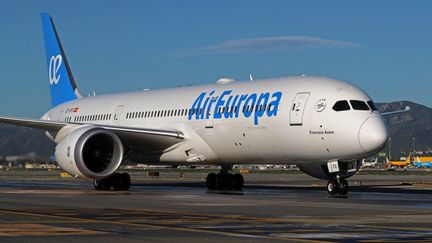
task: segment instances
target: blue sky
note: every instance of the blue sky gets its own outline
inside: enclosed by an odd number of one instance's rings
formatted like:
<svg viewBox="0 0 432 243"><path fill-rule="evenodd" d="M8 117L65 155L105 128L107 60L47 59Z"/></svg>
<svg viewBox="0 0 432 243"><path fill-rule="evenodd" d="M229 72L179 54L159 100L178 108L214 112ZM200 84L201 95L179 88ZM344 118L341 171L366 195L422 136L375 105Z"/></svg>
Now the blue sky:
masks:
<svg viewBox="0 0 432 243"><path fill-rule="evenodd" d="M38 117L50 108L49 85L40 19L40 12L49 12L53 17L81 94L88 94L95 90L97 94L195 84L212 83L222 76L246 81L250 72L255 79L306 74L328 76L348 81L360 86L378 102L409 100L431 107L432 55L431 49L432 33L432 1L231 1L170 1L166 0L150 1L17 1L0 2L0 80L2 87L0 94L0 114L24 117Z"/></svg>

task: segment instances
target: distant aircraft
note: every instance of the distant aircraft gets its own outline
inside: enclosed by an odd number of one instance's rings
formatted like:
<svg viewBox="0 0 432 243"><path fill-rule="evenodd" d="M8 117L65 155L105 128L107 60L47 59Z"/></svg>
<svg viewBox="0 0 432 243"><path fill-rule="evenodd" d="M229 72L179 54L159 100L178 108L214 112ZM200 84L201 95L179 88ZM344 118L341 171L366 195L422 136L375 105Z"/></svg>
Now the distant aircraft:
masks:
<svg viewBox="0 0 432 243"><path fill-rule="evenodd" d="M42 14L52 108L39 119L29 119L1 117L0 122L46 130L48 135L56 142L55 157L61 168L76 177L92 180L97 190L128 190L131 183L128 173L117 173L122 162L143 162L156 165L190 165L209 164L222 166L219 174L209 173L206 181L208 189L241 189L244 183L242 174L231 174L232 164L296 164L304 172L314 177L328 180L327 189L330 194L346 194L348 190L347 178L353 175L361 167L361 159L375 154L385 146L388 135L384 120L368 94L350 83L326 77L293 77L237 82L231 79L225 79L214 84L84 97L79 92L50 14Z"/></svg>
<svg viewBox="0 0 432 243"><path fill-rule="evenodd" d="M387 168L393 168L395 167L404 168L409 165L411 164L411 160L410 156L404 161L389 161L388 158L386 158L387 162L386 161Z"/></svg>
<svg viewBox="0 0 432 243"><path fill-rule="evenodd" d="M418 168L432 168L432 157L420 157L416 156L414 160L412 162L413 166L414 166Z"/></svg>
<svg viewBox="0 0 432 243"><path fill-rule="evenodd" d="M372 168L376 166L378 162L378 157L374 157L376 158L364 159L362 161L362 167L365 168Z"/></svg>

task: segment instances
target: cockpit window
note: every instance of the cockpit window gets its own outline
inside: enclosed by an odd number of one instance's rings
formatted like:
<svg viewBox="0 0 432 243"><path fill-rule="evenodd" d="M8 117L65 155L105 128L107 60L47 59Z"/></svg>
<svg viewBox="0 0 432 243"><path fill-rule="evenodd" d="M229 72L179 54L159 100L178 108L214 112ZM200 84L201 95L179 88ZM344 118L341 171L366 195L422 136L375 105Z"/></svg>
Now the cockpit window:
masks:
<svg viewBox="0 0 432 243"><path fill-rule="evenodd" d="M334 104L333 109L333 110L338 111L343 111L350 110L350 107L347 101L345 100L340 100L342 101L338 101Z"/></svg>
<svg viewBox="0 0 432 243"><path fill-rule="evenodd" d="M366 102L358 100L350 100L350 102L354 110L369 110L369 108L367 104L366 103Z"/></svg>
<svg viewBox="0 0 432 243"><path fill-rule="evenodd" d="M367 101L367 102L370 108L374 111L378 110L377 109L377 108L373 101L371 100Z"/></svg>

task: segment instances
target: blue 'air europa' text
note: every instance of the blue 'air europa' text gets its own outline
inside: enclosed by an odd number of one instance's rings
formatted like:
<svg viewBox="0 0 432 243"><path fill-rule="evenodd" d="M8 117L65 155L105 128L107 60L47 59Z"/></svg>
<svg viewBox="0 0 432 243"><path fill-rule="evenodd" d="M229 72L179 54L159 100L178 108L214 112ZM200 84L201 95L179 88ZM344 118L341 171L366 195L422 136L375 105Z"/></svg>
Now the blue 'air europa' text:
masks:
<svg viewBox="0 0 432 243"><path fill-rule="evenodd" d="M259 118L265 115L268 117L277 116L279 106L282 95L282 92L255 94L257 93L238 95L232 95L232 90L226 90L218 97L213 93L216 91L208 92L202 92L196 99L193 104L189 113L188 120L194 119L198 120L205 119L209 119L213 114L213 119L228 119L237 118L241 116L248 118L253 116L255 126L259 124Z"/></svg>

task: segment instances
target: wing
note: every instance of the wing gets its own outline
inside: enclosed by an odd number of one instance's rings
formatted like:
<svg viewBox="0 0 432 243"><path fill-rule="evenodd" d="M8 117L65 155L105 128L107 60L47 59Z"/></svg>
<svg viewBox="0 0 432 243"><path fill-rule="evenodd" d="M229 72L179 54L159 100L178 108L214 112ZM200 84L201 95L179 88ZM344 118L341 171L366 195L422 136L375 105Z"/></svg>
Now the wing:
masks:
<svg viewBox="0 0 432 243"><path fill-rule="evenodd" d="M134 148L138 148L148 150L158 150L167 148L184 140L184 135L181 131L165 129L155 129L141 128L117 126L94 124L86 124L84 125L91 125L108 130L119 136L119 137L126 146ZM0 117L0 123L22 126L45 130L51 133L56 133L64 127L67 126L79 126L84 124L63 122L35 119L16 118L8 117Z"/></svg>

